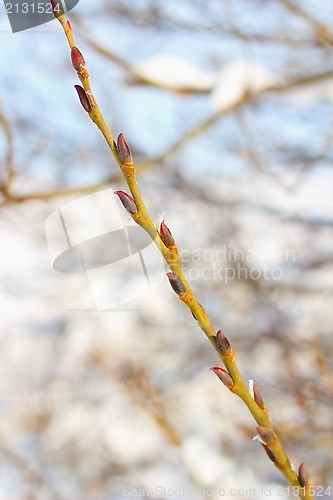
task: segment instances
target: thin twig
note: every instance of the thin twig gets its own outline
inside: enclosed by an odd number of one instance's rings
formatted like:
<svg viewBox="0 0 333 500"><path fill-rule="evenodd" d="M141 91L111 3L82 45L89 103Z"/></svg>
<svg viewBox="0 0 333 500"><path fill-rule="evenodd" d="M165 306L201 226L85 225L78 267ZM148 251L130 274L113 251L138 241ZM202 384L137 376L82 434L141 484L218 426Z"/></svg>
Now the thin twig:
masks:
<svg viewBox="0 0 333 500"><path fill-rule="evenodd" d="M10 123L6 117L0 102L0 124L2 128L7 141L7 145L5 159L5 173L6 177L3 182L1 189L5 196L9 189L10 185L13 177L14 177L14 153L13 136L12 129Z"/></svg>
<svg viewBox="0 0 333 500"><path fill-rule="evenodd" d="M119 136L117 146L106 125L92 92L89 79L89 74L82 54L75 46L72 29L70 24L63 13L55 14L63 28L70 47L73 65L83 86L78 92L81 103L94 123L99 127L119 165L133 197L121 192L120 199L131 214L134 220L148 232L160 250L173 273L167 273L171 284L181 301L189 307L193 315L219 355L227 371L219 368L213 369L229 389L243 400L258 425L257 429L262 443L269 457L288 480L292 486L297 486L301 497L309 500L313 497L309 491L310 483L306 479L306 484L302 484L303 480L294 470L271 424L267 409L257 388L251 394L237 367L234 352L226 338L221 331L216 332L210 319L201 305L196 298L184 275L177 246L169 230L163 222L157 229L153 224L142 199L136 180L135 168L130 151L122 135ZM186 138L194 137L204 128L210 126L219 119L221 113L217 113L211 117L187 134ZM250 98L246 95L236 105L230 106L229 112ZM274 86L266 90L274 90ZM307 476L304 471L302 478Z"/></svg>
<svg viewBox="0 0 333 500"><path fill-rule="evenodd" d="M333 41L333 34L328 27L328 26L319 21L305 10L298 5L293 2L289 0L280 0L284 7L294 14L302 18L306 21L315 29L317 36L321 38L327 45L332 45Z"/></svg>
<svg viewBox="0 0 333 500"><path fill-rule="evenodd" d="M0 444L0 453L14 465L22 474L26 479L29 484L35 485L39 488L46 488L51 494L54 500L65 500L65 498L58 490L56 486L51 483L39 472L34 468L31 465L28 461L20 455L15 452L11 449L3 445L2 441Z"/></svg>

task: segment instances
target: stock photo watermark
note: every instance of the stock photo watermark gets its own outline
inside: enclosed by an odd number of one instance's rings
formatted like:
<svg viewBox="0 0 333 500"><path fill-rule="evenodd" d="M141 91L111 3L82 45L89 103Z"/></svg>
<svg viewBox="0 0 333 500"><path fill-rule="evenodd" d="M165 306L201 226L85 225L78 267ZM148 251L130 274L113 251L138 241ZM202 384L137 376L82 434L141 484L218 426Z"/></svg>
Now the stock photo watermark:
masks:
<svg viewBox="0 0 333 500"><path fill-rule="evenodd" d="M296 255L295 250L289 249L285 250L271 249L263 251L248 249L235 249L230 246L224 244L221 248L213 250L209 249L201 251L197 250L181 250L180 257L183 263L183 269L187 277L191 280L217 280L227 284L235 280L280 280L283 275L283 270L282 266L296 261Z"/></svg>
<svg viewBox="0 0 333 500"><path fill-rule="evenodd" d="M55 15L59 15L63 12L66 13L73 9L79 2L79 0L52 0L41 2L37 0L33 1L17 0L13 2L8 2L4 0L4 3L6 11L11 27L13 33L24 31L49 22L55 19Z"/></svg>
<svg viewBox="0 0 333 500"><path fill-rule="evenodd" d="M136 489L129 486L124 486L122 492L123 496L127 497L128 496L135 497L137 496L154 498L155 497L181 497L194 496L211 497L235 496L255 497L256 493L255 489L234 489L226 490L222 488L219 489L215 488L204 488L192 485L188 487L173 488L169 488L162 486L155 486L154 488L142 489Z"/></svg>
<svg viewBox="0 0 333 500"><path fill-rule="evenodd" d="M154 498L159 497L163 498L195 497L200 497L204 498L211 497L242 497L246 498L283 497L298 497L306 492L312 497L319 496L326 496L330 497L332 494L330 486L325 489L323 486L315 486L304 487L296 486L292 487L288 486L281 486L262 488L205 488L193 485L186 487L170 488L163 486L156 486L153 488L143 489L145 488L133 488L129 486L123 486L122 495L126 497L143 497Z"/></svg>
<svg viewBox="0 0 333 500"><path fill-rule="evenodd" d="M160 251L161 242L157 230L153 234L151 228L147 231L135 223L119 200L113 189L109 188L77 199L62 206L49 215L45 223L46 236L50 258L54 270L63 275L76 277L76 298L84 292L91 295L92 308L88 309L79 304L76 309L82 310L105 311L130 302L146 295L158 287L164 280L168 269ZM190 282L195 280L218 281L222 284L227 285L235 280L281 280L283 273L282 266L296 261L295 250L271 250L262 251L235 249L225 244L218 249L194 250L182 249L179 254L183 270ZM65 292L70 284L68 279L62 286Z"/></svg>
<svg viewBox="0 0 333 500"><path fill-rule="evenodd" d="M50 214L45 223L46 238L51 262L54 270L63 275L77 277L78 288L80 293L84 292L84 288L88 289L92 296L96 310L100 311L114 308L145 295L159 286L165 280L165 265L159 249L159 239L150 232L149 234L134 222L123 207L113 189L107 189L79 198L62 206Z"/></svg>

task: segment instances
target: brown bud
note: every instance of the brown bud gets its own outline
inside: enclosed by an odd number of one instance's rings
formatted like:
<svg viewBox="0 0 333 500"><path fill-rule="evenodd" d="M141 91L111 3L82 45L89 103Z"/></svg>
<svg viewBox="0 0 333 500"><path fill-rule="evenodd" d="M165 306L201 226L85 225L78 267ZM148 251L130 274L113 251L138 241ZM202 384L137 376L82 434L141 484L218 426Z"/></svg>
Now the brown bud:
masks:
<svg viewBox="0 0 333 500"><path fill-rule="evenodd" d="M122 133L118 136L117 143L117 149L119 158L122 164L131 164L133 163L132 156L130 149L124 138Z"/></svg>
<svg viewBox="0 0 333 500"><path fill-rule="evenodd" d="M265 427L260 425L256 428L260 437L266 444L271 445L276 441L276 437L274 433Z"/></svg>
<svg viewBox="0 0 333 500"><path fill-rule="evenodd" d="M71 24L69 20L67 20L67 24L68 28L72 30L72 28Z"/></svg>
<svg viewBox="0 0 333 500"><path fill-rule="evenodd" d="M225 336L221 330L219 330L216 335L217 345L219 348L223 355L227 355L231 353L232 349L231 350L231 346L228 340Z"/></svg>
<svg viewBox="0 0 333 500"><path fill-rule="evenodd" d="M130 213L133 217L133 215L137 215L138 212L137 207L133 198L125 192L120 190L119 190L114 193L118 195L118 196L122 204L128 213Z"/></svg>
<svg viewBox="0 0 333 500"><path fill-rule="evenodd" d="M166 274L169 280L171 286L177 295L183 294L186 290L186 288L184 284L182 282L174 273L170 272L169 272Z"/></svg>
<svg viewBox="0 0 333 500"><path fill-rule="evenodd" d="M91 106L85 91L80 85L75 85L74 87L76 90L81 104L85 110L85 112L86 110L89 114L91 110Z"/></svg>
<svg viewBox="0 0 333 500"><path fill-rule="evenodd" d="M227 371L219 367L213 367L209 369L214 372L227 388L230 390L234 387L234 383L231 377Z"/></svg>
<svg viewBox="0 0 333 500"><path fill-rule="evenodd" d="M262 409L265 409L265 404L262 396L258 388L254 383L253 385L253 395L254 399L259 407Z"/></svg>
<svg viewBox="0 0 333 500"><path fill-rule="evenodd" d="M75 70L78 72L82 71L82 69L85 69L86 63L84 58L82 54L78 48L77 47L73 47L71 50L71 56L72 64Z"/></svg>
<svg viewBox="0 0 333 500"><path fill-rule="evenodd" d="M162 240L166 247L169 248L175 246L175 241L169 229L166 225L164 221L165 220L162 220L159 227L159 233Z"/></svg>
<svg viewBox="0 0 333 500"><path fill-rule="evenodd" d="M261 444L270 460L271 460L275 465L276 461L274 454L271 451L265 444L261 443Z"/></svg>
<svg viewBox="0 0 333 500"><path fill-rule="evenodd" d="M310 480L308 472L304 464L305 463L302 463L299 468L298 474L298 478L300 483L302 487L305 487L310 486Z"/></svg>

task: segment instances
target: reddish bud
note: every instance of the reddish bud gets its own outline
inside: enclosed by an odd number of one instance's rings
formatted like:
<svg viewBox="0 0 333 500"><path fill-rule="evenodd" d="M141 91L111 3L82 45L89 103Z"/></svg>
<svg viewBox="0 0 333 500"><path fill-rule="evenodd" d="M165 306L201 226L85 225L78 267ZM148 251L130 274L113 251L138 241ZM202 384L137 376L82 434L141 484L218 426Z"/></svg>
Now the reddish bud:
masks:
<svg viewBox="0 0 333 500"><path fill-rule="evenodd" d="M175 241L169 229L166 225L164 221L165 220L162 220L159 227L159 233L162 240L166 247L169 248L175 246Z"/></svg>
<svg viewBox="0 0 333 500"><path fill-rule="evenodd" d="M219 367L213 367L209 369L214 372L217 376L230 391L234 386L234 383L231 377L227 371Z"/></svg>
<svg viewBox="0 0 333 500"><path fill-rule="evenodd" d="M302 463L299 468L298 474L298 478L300 483L302 487L305 487L310 486L310 480L308 472L304 464L305 463Z"/></svg>
<svg viewBox="0 0 333 500"><path fill-rule="evenodd" d="M263 426L257 426L257 431L260 437L266 444L271 445L276 441L276 437L274 433L268 429Z"/></svg>
<svg viewBox="0 0 333 500"><path fill-rule="evenodd" d="M130 213L133 217L133 215L137 215L138 212L137 207L133 198L125 192L120 190L119 190L114 193L118 195L118 196L122 204L128 213Z"/></svg>
<svg viewBox="0 0 333 500"><path fill-rule="evenodd" d="M219 348L223 355L227 355L231 353L232 351L231 346L228 340L225 336L221 330L219 330L216 335L217 344Z"/></svg>
<svg viewBox="0 0 333 500"><path fill-rule="evenodd" d="M171 286L174 291L177 295L183 294L186 291L186 287L185 286L182 282L174 273L170 272L169 272L166 274L169 280Z"/></svg>
<svg viewBox="0 0 333 500"><path fill-rule="evenodd" d="M271 451L265 444L261 443L261 444L270 460L271 460L275 465L276 461L274 454Z"/></svg>
<svg viewBox="0 0 333 500"><path fill-rule="evenodd" d="M72 28L71 24L69 20L67 20L67 24L68 28L72 30Z"/></svg>
<svg viewBox="0 0 333 500"><path fill-rule="evenodd" d="M75 85L74 87L76 90L80 101L84 109L85 109L89 114L91 110L91 106L85 91L80 85Z"/></svg>
<svg viewBox="0 0 333 500"><path fill-rule="evenodd" d="M85 69L85 64L86 66L85 60L82 54L78 48L77 47L73 47L71 50L71 56L72 64L74 68L77 72L82 71L80 70Z"/></svg>
<svg viewBox="0 0 333 500"><path fill-rule="evenodd" d="M117 143L117 149L119 158L122 164L131 164L133 163L132 156L130 149L124 138L122 133L118 136Z"/></svg>
<svg viewBox="0 0 333 500"><path fill-rule="evenodd" d="M253 385L253 395L254 399L259 407L262 409L265 409L265 404L262 396L258 388L254 383Z"/></svg>

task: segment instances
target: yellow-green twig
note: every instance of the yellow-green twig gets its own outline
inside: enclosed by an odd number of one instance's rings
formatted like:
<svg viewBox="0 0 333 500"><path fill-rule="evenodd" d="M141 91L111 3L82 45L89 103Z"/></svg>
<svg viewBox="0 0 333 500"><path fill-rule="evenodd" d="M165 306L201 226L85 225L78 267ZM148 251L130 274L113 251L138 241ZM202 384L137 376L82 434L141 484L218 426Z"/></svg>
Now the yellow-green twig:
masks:
<svg viewBox="0 0 333 500"><path fill-rule="evenodd" d="M157 245L172 272L173 279L177 281L175 290L182 301L189 307L197 322L212 344L219 355L228 373L226 377L231 377L229 387L231 391L243 400L258 425L259 437L273 462L289 481L292 486L297 486L301 497L309 500L314 498L309 489L310 485L308 478L303 485L304 472L301 478L294 470L271 424L266 407L263 402L251 394L237 367L234 353L228 341L221 332L217 334L210 319L201 305L196 298L183 273L177 247L175 243L171 245L166 245L165 240L160 233L160 228L155 227L147 211L143 201L136 181L135 168L129 152L130 159L123 161L116 144L106 124L97 104L91 89L88 72L82 55L75 45L72 27L63 13L58 13L56 16L62 26L72 52L72 61L84 90L83 100L87 100L83 104L91 119L101 131L115 158L122 172L133 197L136 209L133 219L149 233Z"/></svg>

